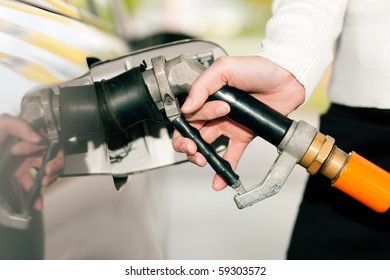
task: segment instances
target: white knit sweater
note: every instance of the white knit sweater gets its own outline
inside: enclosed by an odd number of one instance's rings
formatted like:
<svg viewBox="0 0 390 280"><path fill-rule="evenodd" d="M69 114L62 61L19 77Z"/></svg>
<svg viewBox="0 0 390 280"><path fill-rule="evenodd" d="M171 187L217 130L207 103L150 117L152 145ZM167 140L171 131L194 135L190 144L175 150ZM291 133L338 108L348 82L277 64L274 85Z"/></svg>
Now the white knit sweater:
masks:
<svg viewBox="0 0 390 280"><path fill-rule="evenodd" d="M390 0L275 0L273 6L273 15L268 23L263 48L260 54L290 71L305 86L307 98L311 95L327 66L333 61L333 69L329 92L329 98L331 102L356 107L368 107L390 109Z"/></svg>

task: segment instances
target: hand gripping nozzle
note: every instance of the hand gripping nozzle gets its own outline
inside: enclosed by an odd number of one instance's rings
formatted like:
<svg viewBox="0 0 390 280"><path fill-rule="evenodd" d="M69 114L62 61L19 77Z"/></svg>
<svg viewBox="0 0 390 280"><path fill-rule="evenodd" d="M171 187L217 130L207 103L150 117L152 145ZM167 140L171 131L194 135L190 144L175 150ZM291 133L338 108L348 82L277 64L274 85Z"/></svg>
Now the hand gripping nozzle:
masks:
<svg viewBox="0 0 390 280"><path fill-rule="evenodd" d="M264 181L259 185L249 189L244 188L237 174L231 169L230 164L216 153L212 146L204 141L198 131L189 125L187 121L181 116L179 106L176 97L189 92L191 85L195 80L206 68L197 62L184 56L180 56L173 59L166 61L164 57L157 57L152 60L152 68L142 73L146 85L154 101L159 108L165 108L165 112L175 128L185 137L192 139L197 145L198 149L205 157L214 170L223 177L228 184L239 193L235 197L236 204L240 209L277 193L280 189L295 165L304 154L316 131L304 122L296 123L262 103L245 92L226 86L211 96L208 100L222 100L230 104L231 110L227 117L251 130L261 137L275 145L279 145L280 154Z"/></svg>
<svg viewBox="0 0 390 280"><path fill-rule="evenodd" d="M176 97L189 92L191 85L200 74L205 70L204 66L197 62L184 56L180 56L167 61L162 57L152 58L152 68L142 73L146 86L154 101L159 109L165 109L168 118L176 129L180 131L182 135L195 141L199 150L218 174L222 176L230 186L236 190L237 194L234 199L239 208L244 208L278 193L296 164L302 165L310 174L319 173L330 179L333 185L377 211L389 208L390 202L389 180L390 174L376 167L369 168L371 174L375 174L378 180L365 180L372 183L359 186L364 190L358 192L349 186L350 178L346 184L342 179L355 173L347 168L349 163L358 162L358 166L372 166L354 159L354 154L347 154L336 146L334 138L324 135L312 126L303 121L296 122L281 114L248 94L237 89L226 86L210 96L208 100L221 100L227 102L230 106L230 111L227 117L250 130L260 137L277 147L279 155L261 183L249 188L244 188L238 176L231 168L228 162L219 156L209 144L204 141L198 131L189 125L181 115L179 106ZM373 199L367 199L366 189L373 189L376 194ZM378 197L383 203L377 206Z"/></svg>

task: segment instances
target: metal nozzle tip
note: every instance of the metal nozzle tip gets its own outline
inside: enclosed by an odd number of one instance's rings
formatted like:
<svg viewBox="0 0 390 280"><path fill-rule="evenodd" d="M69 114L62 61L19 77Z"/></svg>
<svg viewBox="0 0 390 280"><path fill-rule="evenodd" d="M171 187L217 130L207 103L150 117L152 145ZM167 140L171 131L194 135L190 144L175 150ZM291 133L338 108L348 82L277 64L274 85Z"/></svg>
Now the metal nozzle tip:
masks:
<svg viewBox="0 0 390 280"><path fill-rule="evenodd" d="M238 180L231 186L235 191L236 189L237 193L241 195L242 194L246 193L246 191L243 185L240 180Z"/></svg>

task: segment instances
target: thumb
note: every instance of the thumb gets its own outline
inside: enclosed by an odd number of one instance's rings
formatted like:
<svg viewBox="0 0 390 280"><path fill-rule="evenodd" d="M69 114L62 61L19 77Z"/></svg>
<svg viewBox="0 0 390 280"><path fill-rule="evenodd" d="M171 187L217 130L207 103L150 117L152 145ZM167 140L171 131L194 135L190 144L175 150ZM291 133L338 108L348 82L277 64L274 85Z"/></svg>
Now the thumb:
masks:
<svg viewBox="0 0 390 280"><path fill-rule="evenodd" d="M194 81L192 85L189 93L181 109L185 113L193 113L200 109L204 104L210 95L214 94L216 92L226 85L228 81L224 72L227 71L226 67L223 67L223 57L220 57L208 68Z"/></svg>

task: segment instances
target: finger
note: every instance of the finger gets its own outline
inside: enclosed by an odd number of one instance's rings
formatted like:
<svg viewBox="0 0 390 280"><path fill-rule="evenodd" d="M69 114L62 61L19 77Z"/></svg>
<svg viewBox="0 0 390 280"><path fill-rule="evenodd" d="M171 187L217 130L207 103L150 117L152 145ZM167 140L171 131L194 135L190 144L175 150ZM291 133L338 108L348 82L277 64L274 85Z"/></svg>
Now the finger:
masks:
<svg viewBox="0 0 390 280"><path fill-rule="evenodd" d="M228 59L225 57L220 57L208 68L196 79L192 85L189 93L187 97L185 102L181 108L184 113L192 113L200 109L210 95L211 95L220 89L228 83L228 79L225 74L223 70L227 71L230 67L225 67L225 64Z"/></svg>
<svg viewBox="0 0 390 280"><path fill-rule="evenodd" d="M202 138L205 142L210 143L214 142L217 139L222 135L224 134L217 122L210 122L205 126L201 128L199 132L200 132Z"/></svg>
<svg viewBox="0 0 390 280"><path fill-rule="evenodd" d="M241 157L249 143L250 142L245 141L241 141L232 139L229 139L229 142L225 151L222 157L229 162L233 170L235 170ZM219 126L220 122L216 122L212 123L209 123L200 130L202 137L206 142L211 143L223 134ZM226 181L218 174L216 174L213 179L212 186L214 190L219 191L225 188L227 185ZM207 162L203 155L199 153L197 153L191 156L188 156L188 159L192 162L202 167L206 165Z"/></svg>
<svg viewBox="0 0 390 280"><path fill-rule="evenodd" d="M176 152L186 153L186 154L190 155L194 154L197 150L197 147L195 143L191 139L183 137L177 130L175 130L173 135L172 142L172 146ZM199 130L200 129L204 126L205 122L203 121L192 121L194 122L190 122L190 125Z"/></svg>
<svg viewBox="0 0 390 280"><path fill-rule="evenodd" d="M229 162L233 170L237 169L238 163L239 161L248 145L249 144L245 142L235 141L231 139L223 155L223 158ZM217 173L215 177L214 177L212 185L213 189L218 191L224 189L227 185L226 181L219 175Z"/></svg>
<svg viewBox="0 0 390 280"><path fill-rule="evenodd" d="M209 101L211 102L206 102L200 109L193 113L189 113L185 115L186 120L191 121L207 120L211 120L227 115L230 111L230 107L226 102L220 101Z"/></svg>
<svg viewBox="0 0 390 280"><path fill-rule="evenodd" d="M43 187L47 187L56 181L58 178L59 177L58 174L53 174L55 175L46 175L42 178L41 185Z"/></svg>
<svg viewBox="0 0 390 280"><path fill-rule="evenodd" d="M223 155L223 158L229 162L233 170L235 170L238 165L238 163L242 156L249 143L245 142L237 141L231 139Z"/></svg>
<svg viewBox="0 0 390 280"><path fill-rule="evenodd" d="M213 179L212 186L212 188L216 191L220 191L226 188L227 186L227 184L225 180L218 174L216 174Z"/></svg>
<svg viewBox="0 0 390 280"><path fill-rule="evenodd" d="M191 139L183 137L179 132L175 130L174 133L172 140L172 146L173 148L176 152L185 153L188 155L192 155L197 152L197 147L196 145Z"/></svg>
<svg viewBox="0 0 390 280"><path fill-rule="evenodd" d="M49 161L44 168L45 168L45 174L41 181L41 185L42 187L46 187L55 182L58 178L65 165L64 160L64 154L63 150L60 150L57 154L55 158Z"/></svg>
<svg viewBox="0 0 390 280"><path fill-rule="evenodd" d="M204 157L201 153L197 152L197 146L194 141L188 138L183 137L179 132L175 130L174 135L172 139L172 145L175 151L177 152L186 153L189 161L201 167L205 166L207 163L206 159Z"/></svg>
<svg viewBox="0 0 390 280"><path fill-rule="evenodd" d="M39 145L29 142L24 141L20 141L12 146L11 151L12 154L16 156L28 155L31 154L42 151L45 149L47 149L47 146L43 145Z"/></svg>
<svg viewBox="0 0 390 280"><path fill-rule="evenodd" d="M187 158L193 163L199 166L199 167L203 167L207 164L207 160L205 158L201 153L198 152L192 155L188 155Z"/></svg>
<svg viewBox="0 0 390 280"><path fill-rule="evenodd" d="M10 135L16 136L26 141L38 144L42 140L40 135L32 129L32 127L26 122L19 118L13 117L6 114L0 115L0 143L2 142Z"/></svg>
<svg viewBox="0 0 390 280"><path fill-rule="evenodd" d="M58 178L65 165L64 158L64 151L60 150L54 159L50 160L45 167L45 175L42 179L41 183L42 187L46 187L55 182Z"/></svg>
<svg viewBox="0 0 390 280"><path fill-rule="evenodd" d="M42 196L39 196L34 203L34 209L38 211L42 211L43 209L43 200Z"/></svg>
<svg viewBox="0 0 390 280"><path fill-rule="evenodd" d="M64 151L62 150L60 150L54 159L50 160L47 164L45 168L45 174L50 176L53 175L58 175L63 169L65 164L64 155Z"/></svg>

